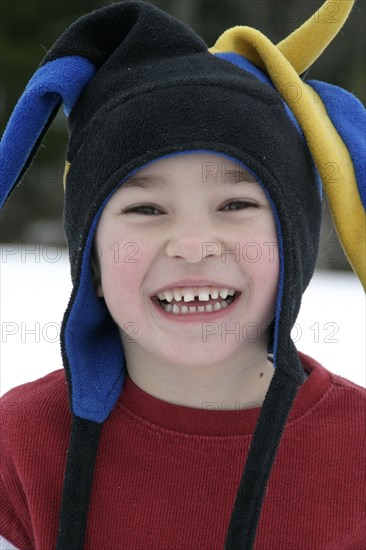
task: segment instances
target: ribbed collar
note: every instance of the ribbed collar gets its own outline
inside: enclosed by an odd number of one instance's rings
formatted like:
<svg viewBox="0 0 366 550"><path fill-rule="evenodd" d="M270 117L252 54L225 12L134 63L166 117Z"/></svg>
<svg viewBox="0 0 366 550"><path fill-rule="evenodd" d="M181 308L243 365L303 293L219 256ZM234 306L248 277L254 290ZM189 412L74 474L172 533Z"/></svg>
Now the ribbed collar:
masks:
<svg viewBox="0 0 366 550"><path fill-rule="evenodd" d="M261 407L237 410L207 410L188 407L169 403L147 393L134 383L127 373L121 394L116 409L124 408L141 420L175 432L190 434L217 436L225 436L253 434L256 426ZM316 361L302 352L297 352L306 373L310 374L300 388L289 416L287 426L314 406L331 385L330 373Z"/></svg>

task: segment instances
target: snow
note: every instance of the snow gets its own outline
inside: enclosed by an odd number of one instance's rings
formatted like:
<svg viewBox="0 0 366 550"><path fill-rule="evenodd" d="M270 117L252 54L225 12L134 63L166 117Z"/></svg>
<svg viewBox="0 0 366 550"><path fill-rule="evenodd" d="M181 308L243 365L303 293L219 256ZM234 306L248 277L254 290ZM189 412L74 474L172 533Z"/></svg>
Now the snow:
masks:
<svg viewBox="0 0 366 550"><path fill-rule="evenodd" d="M0 296L1 300L0 315L1 341L0 362L0 395L21 384L32 381L63 367L60 348L60 331L63 315L68 303L72 288L67 250L56 245L24 244L5 244L0 247ZM301 310L292 333L297 349L313 357L329 370L361 386L366 388L365 333L365 296L361 285L354 273L331 271L317 271L304 295Z"/></svg>

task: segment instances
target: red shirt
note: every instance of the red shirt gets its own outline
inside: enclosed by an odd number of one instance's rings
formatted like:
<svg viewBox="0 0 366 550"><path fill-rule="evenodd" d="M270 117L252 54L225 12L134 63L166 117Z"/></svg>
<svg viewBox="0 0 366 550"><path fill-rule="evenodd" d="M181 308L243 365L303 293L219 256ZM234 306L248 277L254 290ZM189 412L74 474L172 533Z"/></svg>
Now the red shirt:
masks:
<svg viewBox="0 0 366 550"><path fill-rule="evenodd" d="M244 467L260 408L236 410L204 410L166 403L144 392L127 375L120 398L102 429L93 481L84 550L223 550L234 500ZM305 354L299 353L304 368L310 375L300 388L289 417L269 479L257 530L255 550L366 550L366 389L330 372ZM65 374L62 368L33 382L13 388L1 398L2 412L1 446L2 474L0 493L0 534L21 550L50 550L55 548L65 465L71 424Z"/></svg>

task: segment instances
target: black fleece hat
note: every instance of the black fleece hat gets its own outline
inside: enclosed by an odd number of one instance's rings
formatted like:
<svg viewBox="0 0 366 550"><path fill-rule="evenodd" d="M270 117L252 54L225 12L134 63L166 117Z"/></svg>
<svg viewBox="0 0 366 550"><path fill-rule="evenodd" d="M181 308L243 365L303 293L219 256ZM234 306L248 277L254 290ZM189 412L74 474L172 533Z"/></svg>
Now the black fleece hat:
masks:
<svg viewBox="0 0 366 550"><path fill-rule="evenodd" d="M305 375L290 333L299 311L302 295L312 276L317 258L321 218L322 176L319 160L317 153L320 148L306 124L279 92L276 73L234 50L215 52L187 25L147 2L140 0L129 0L109 5L84 16L69 26L45 56L14 111L3 137L1 155L3 179L2 205L23 177L62 102L68 119L69 136L65 173L65 232L68 241L73 289L62 323L61 348L68 386L72 425L61 508L57 550L82 550L94 469L100 434L121 393L126 372L125 356L118 329L103 300L98 299L93 285L90 256L97 223L109 198L133 173L157 159L195 152L213 152L238 163L250 172L262 186L270 202L276 224L280 262L280 278L271 348L275 372L262 406L228 527L226 549L252 549L270 473L291 408ZM356 138L336 128L352 157L362 147ZM314 94L324 99L329 89L313 83ZM349 111L360 109L359 101L348 93ZM363 189L364 173L358 166L356 188ZM338 29L342 25L352 6L352 2ZM282 53L283 63L289 63Z"/></svg>

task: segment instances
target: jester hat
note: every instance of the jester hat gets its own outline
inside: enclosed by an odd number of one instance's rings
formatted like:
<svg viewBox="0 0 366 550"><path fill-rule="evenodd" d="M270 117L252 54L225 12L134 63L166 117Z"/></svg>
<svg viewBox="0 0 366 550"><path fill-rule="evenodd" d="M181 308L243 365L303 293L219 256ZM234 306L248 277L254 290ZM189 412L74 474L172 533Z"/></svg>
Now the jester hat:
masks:
<svg viewBox="0 0 366 550"><path fill-rule="evenodd" d="M269 477L291 408L305 375L290 333L300 309L301 298L313 274L318 253L322 196L325 191L338 235L351 266L365 288L366 193L365 172L365 108L355 96L340 87L316 80L304 81L301 75L311 66L345 24L355 0L327 0L311 18L276 46L257 29L239 25L225 31L210 49L189 26L143 0L129 0L111 4L83 16L66 29L45 56L15 106L0 143L1 186L0 195L1 208L28 169L61 104L68 121L69 136L64 177L64 226L68 244L73 288L61 326L61 352L66 375L72 423L61 506L57 549L82 550L100 433L122 391L127 367L120 335L103 299L98 298L93 284L90 257L97 223L109 198L133 173L160 158L197 152L216 153L233 160L252 173L267 195L275 220L279 247L280 273L271 346L275 371L263 403L231 514L225 549L252 549ZM326 17L330 2L336 8L337 18Z"/></svg>

